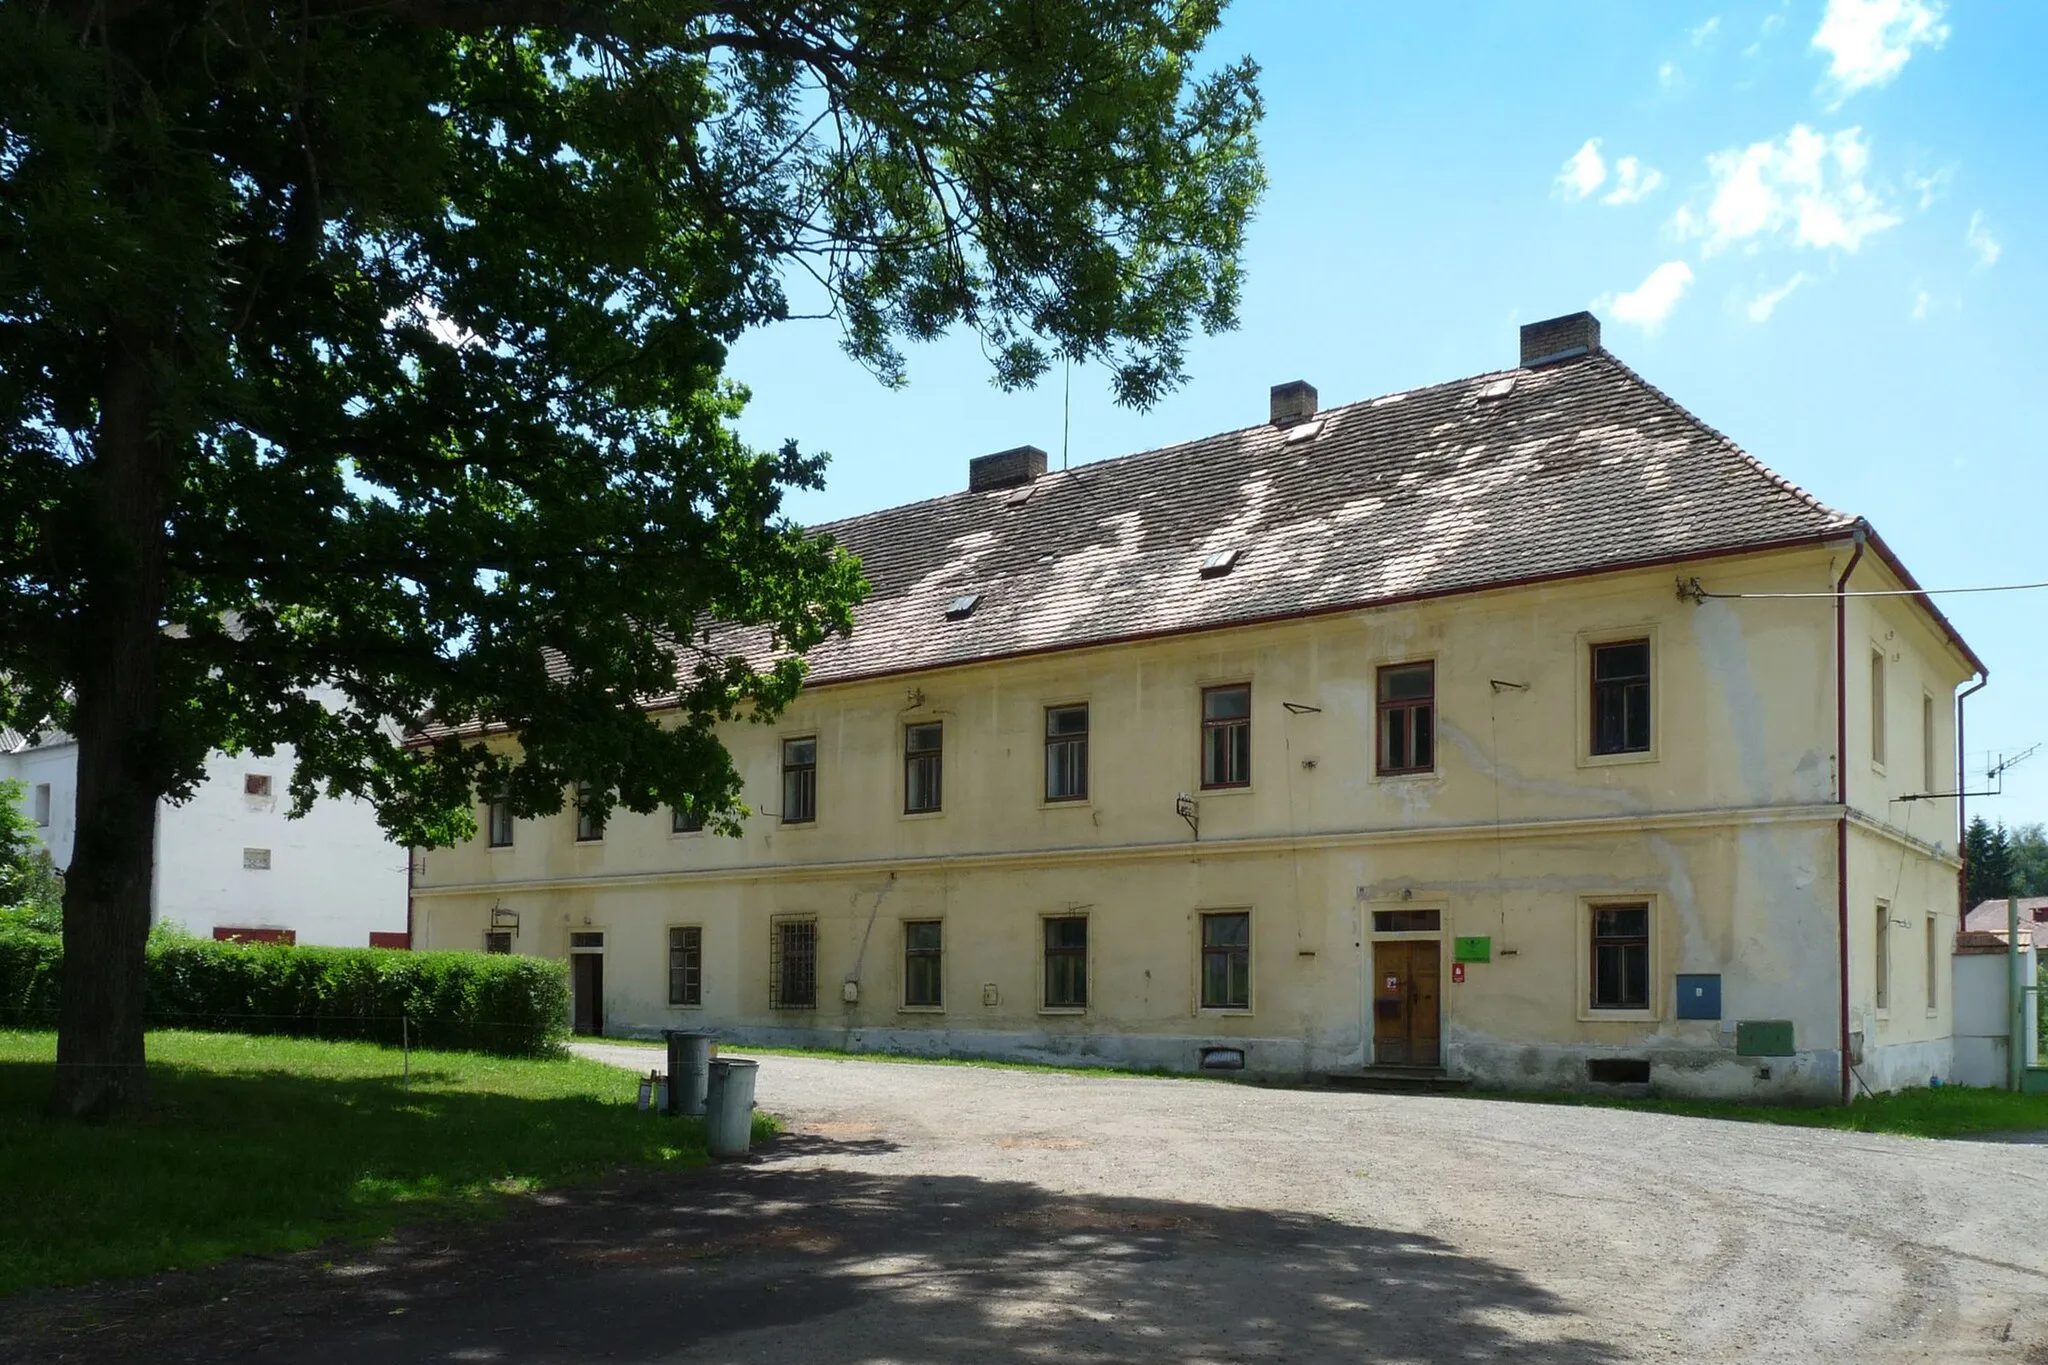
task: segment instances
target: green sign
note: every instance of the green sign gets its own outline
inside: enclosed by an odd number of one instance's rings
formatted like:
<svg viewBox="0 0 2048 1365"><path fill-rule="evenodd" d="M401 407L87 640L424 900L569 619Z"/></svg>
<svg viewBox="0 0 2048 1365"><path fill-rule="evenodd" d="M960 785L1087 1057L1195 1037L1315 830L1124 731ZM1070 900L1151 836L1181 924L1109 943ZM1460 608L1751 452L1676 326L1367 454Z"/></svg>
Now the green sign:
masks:
<svg viewBox="0 0 2048 1365"><path fill-rule="evenodd" d="M1454 962L1491 962L1491 940L1489 936L1458 936L1454 942Z"/></svg>

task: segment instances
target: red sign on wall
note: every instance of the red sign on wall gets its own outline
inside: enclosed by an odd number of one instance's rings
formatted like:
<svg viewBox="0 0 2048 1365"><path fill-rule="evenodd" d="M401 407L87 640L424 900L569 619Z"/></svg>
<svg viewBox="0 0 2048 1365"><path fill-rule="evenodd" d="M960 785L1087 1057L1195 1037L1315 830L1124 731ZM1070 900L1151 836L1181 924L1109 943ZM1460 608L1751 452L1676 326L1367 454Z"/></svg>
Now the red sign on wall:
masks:
<svg viewBox="0 0 2048 1365"><path fill-rule="evenodd" d="M1452 963L1452 983L1464 983L1466 976L1466 963Z"/></svg>

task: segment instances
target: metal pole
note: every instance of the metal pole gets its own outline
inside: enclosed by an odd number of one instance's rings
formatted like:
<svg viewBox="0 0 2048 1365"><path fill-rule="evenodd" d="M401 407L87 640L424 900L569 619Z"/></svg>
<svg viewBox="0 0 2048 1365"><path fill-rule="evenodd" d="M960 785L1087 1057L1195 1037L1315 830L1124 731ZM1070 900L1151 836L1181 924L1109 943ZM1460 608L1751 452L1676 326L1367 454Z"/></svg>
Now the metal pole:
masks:
<svg viewBox="0 0 2048 1365"><path fill-rule="evenodd" d="M404 1076L404 1083L409 1087L410 1068L409 1063L409 1015L402 1014L402 1043Z"/></svg>
<svg viewBox="0 0 2048 1365"><path fill-rule="evenodd" d="M2025 1029L2026 1018L2024 984L2022 980L2022 961L2018 937L2019 917L2017 896L2008 896L2009 1017L2008 1080L2010 1090L2016 1093L2022 1089L2023 1058L2030 1054L2023 1050L2026 1044Z"/></svg>

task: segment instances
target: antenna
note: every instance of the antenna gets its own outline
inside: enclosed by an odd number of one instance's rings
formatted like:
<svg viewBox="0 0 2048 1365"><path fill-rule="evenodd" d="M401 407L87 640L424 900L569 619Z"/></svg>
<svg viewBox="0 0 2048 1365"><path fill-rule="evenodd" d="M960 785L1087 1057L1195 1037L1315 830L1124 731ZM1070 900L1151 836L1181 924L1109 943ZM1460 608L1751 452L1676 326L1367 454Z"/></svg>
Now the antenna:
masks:
<svg viewBox="0 0 2048 1365"><path fill-rule="evenodd" d="M1974 791L1909 793L1893 799L1902 802L1959 797L2002 796L2002 780L2005 773L2023 762L2041 749L2043 744L2037 743L2009 757L2003 754L1989 764L1985 773L1987 789Z"/></svg>

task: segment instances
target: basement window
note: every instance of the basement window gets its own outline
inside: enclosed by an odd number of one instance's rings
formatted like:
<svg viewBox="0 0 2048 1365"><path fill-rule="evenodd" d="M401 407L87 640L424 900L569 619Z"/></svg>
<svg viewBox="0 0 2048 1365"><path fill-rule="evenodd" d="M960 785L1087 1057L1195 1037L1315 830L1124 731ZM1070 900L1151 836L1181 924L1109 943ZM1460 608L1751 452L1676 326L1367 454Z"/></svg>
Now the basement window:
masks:
<svg viewBox="0 0 2048 1365"><path fill-rule="evenodd" d="M487 930L484 935L484 953L489 954L509 955L512 951L512 933L508 930Z"/></svg>
<svg viewBox="0 0 2048 1365"><path fill-rule="evenodd" d="M946 620L964 620L973 613L981 599L981 594L961 594L952 600L945 613Z"/></svg>
<svg viewBox="0 0 2048 1365"><path fill-rule="evenodd" d="M1646 1059L1612 1058L1588 1059L1586 1066L1588 1081L1598 1084L1647 1084L1650 1078L1650 1062Z"/></svg>
<svg viewBox="0 0 2048 1365"><path fill-rule="evenodd" d="M1203 578L1215 578L1227 575L1231 572L1243 552L1237 548L1212 553L1201 562L1198 575Z"/></svg>

